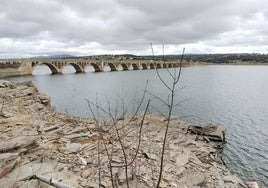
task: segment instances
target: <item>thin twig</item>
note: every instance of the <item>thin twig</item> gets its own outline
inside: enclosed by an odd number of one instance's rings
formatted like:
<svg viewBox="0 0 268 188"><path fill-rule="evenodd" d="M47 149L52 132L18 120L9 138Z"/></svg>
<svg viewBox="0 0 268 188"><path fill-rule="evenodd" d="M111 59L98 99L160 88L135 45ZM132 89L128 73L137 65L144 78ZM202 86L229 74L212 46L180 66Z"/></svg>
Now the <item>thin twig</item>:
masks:
<svg viewBox="0 0 268 188"><path fill-rule="evenodd" d="M166 118L168 117L158 109L152 105L150 107L156 111L161 115L165 117Z"/></svg>
<svg viewBox="0 0 268 188"><path fill-rule="evenodd" d="M127 164L130 165L134 162L136 158L141 144L142 130L144 124L144 120L147 112L148 110L148 108L150 104L150 99L147 103L147 105L141 121L140 124L139 134L138 139L139 137L138 142L138 144L134 157L133 157L131 162Z"/></svg>
<svg viewBox="0 0 268 188"><path fill-rule="evenodd" d="M177 78L176 77L175 78L167 67L166 70L173 79Z"/></svg>
<svg viewBox="0 0 268 188"><path fill-rule="evenodd" d="M177 92L182 90L186 88L186 86L183 86L175 90L175 93L177 93Z"/></svg>
<svg viewBox="0 0 268 188"><path fill-rule="evenodd" d="M158 77L162 83L167 89L171 91L172 90L165 82L162 78L160 74L159 73L158 69L156 69L156 70Z"/></svg>
<svg viewBox="0 0 268 188"><path fill-rule="evenodd" d="M128 125L132 120L133 122L133 120L136 116L138 112L139 112L145 98L145 94L146 94L149 81L148 79L146 82L145 89L144 89L142 97L137 108L136 109L136 110L132 117L129 121L130 122L126 124Z"/></svg>
<svg viewBox="0 0 268 188"><path fill-rule="evenodd" d="M153 92L147 91L148 95L149 94L164 104L168 106L170 105L167 103L159 97L152 93Z"/></svg>
<svg viewBox="0 0 268 188"><path fill-rule="evenodd" d="M189 101L189 98L187 98L173 105L173 109L174 108L177 106L179 106L183 103Z"/></svg>
<svg viewBox="0 0 268 188"><path fill-rule="evenodd" d="M98 158L97 156L98 160L98 174L99 188L101 188L101 177L100 162L100 128L99 123L93 110L89 102L88 105L88 106L94 118L95 122L97 126L98 132L99 136L98 134L97 146Z"/></svg>

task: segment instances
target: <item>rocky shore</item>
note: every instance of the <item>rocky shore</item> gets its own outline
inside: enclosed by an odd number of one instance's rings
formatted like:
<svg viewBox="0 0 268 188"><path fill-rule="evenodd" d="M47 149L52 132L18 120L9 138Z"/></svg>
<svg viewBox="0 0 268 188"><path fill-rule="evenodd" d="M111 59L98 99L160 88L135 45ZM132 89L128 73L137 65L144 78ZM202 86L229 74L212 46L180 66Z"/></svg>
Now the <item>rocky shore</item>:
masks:
<svg viewBox="0 0 268 188"><path fill-rule="evenodd" d="M58 113L50 104L50 98L38 92L31 82L17 84L0 79L0 187L57 187L61 188L80 187L99 187L99 180L102 187L112 187L111 174L111 166L113 166L113 183L115 187L126 187L128 181L130 187L154 187L156 182L159 171L161 150L166 119L159 114L149 113L144 117L142 132L135 133L130 131L135 129L143 119L143 113L139 114L134 118L130 116L116 120L121 132L119 140L113 128L113 122L97 122L92 119L83 119L69 115ZM176 117L172 117L164 161L163 178L161 182L161 187L178 187L182 188L199 187L259 187L255 182L248 183L244 182L238 177L229 171L220 157L224 142L224 128L210 124L202 126L191 126ZM135 160L126 170L124 164L132 160L135 155ZM126 159L124 159L120 145L120 140L124 146Z"/></svg>

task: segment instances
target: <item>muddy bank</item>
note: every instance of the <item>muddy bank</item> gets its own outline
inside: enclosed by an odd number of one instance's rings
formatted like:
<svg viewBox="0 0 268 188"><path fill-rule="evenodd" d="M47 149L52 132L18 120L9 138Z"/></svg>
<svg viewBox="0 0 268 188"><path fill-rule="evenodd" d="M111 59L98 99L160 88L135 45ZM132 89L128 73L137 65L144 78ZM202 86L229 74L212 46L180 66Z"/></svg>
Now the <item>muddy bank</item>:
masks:
<svg viewBox="0 0 268 188"><path fill-rule="evenodd" d="M96 122L91 119L83 119L69 115L58 113L50 104L50 97L40 93L30 82L18 84L0 80L0 180L0 187L98 187L99 173L102 187L112 187L110 166L112 166L113 180L114 186L126 187L127 179L131 187L154 187L159 171L160 157L166 119L158 114L149 113L145 116L142 131L139 133L140 123L143 118L143 114L138 114L135 118L127 117L116 120L119 133L126 155L125 161L124 156L113 122ZM203 128L196 126L191 126L176 117L172 117L171 126L164 161L163 179L160 187L250 187L227 169L220 157L224 139L224 128L212 125L207 125ZM128 166L127 177L124 165L126 161L130 164L135 157L135 162Z"/></svg>

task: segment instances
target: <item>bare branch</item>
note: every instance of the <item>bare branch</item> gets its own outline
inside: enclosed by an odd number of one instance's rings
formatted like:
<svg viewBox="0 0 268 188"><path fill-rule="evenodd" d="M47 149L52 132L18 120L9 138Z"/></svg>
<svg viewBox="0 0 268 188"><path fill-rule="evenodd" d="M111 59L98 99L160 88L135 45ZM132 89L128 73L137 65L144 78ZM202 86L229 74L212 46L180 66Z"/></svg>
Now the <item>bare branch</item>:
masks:
<svg viewBox="0 0 268 188"><path fill-rule="evenodd" d="M154 44L150 43L152 54L154 58L154 54L153 45Z"/></svg>
<svg viewBox="0 0 268 188"><path fill-rule="evenodd" d="M106 110L102 107L96 104L95 104L87 99L84 100L88 101L86 102L94 106L98 109L99 109L104 113L109 116L112 116L112 114L110 114L110 112Z"/></svg>
<svg viewBox="0 0 268 188"><path fill-rule="evenodd" d="M163 60L165 55L164 50L164 44L162 44L162 50Z"/></svg>
<svg viewBox="0 0 268 188"><path fill-rule="evenodd" d="M166 69L169 74L173 79L174 80L177 78L173 75L172 74L168 68L166 68Z"/></svg>
<svg viewBox="0 0 268 188"><path fill-rule="evenodd" d="M135 151L135 153L131 161L125 165L121 166L123 165L117 165L112 167L124 167L132 165L135 160L136 160L139 150L141 144L142 132L143 127L146 114L147 114L150 103L150 99L147 103L145 111L143 114L143 116L140 122L139 128L138 141L137 147Z"/></svg>
<svg viewBox="0 0 268 188"><path fill-rule="evenodd" d="M138 138L139 138L138 142L138 146L137 147L136 152L132 160L128 165L130 165L134 162L136 158L141 144L142 130L144 124L144 120L147 112L148 110L148 108L150 104L150 99L147 104L146 108L141 121L140 124L139 134Z"/></svg>
<svg viewBox="0 0 268 188"><path fill-rule="evenodd" d="M179 106L183 103L190 100L189 99L188 97L187 99L185 99L173 105L173 109L174 108L177 106Z"/></svg>
<svg viewBox="0 0 268 188"><path fill-rule="evenodd" d="M159 97L152 93L153 92L147 91L148 95L149 94L158 100L162 103L168 106L170 105L167 103Z"/></svg>
<svg viewBox="0 0 268 188"><path fill-rule="evenodd" d="M171 91L172 90L165 82L162 78L160 74L159 73L158 69L156 69L156 70L158 77L162 83L167 89Z"/></svg>
<svg viewBox="0 0 268 188"><path fill-rule="evenodd" d="M185 48L183 48L183 50L180 61L179 69L179 73L177 78L175 82L175 84L177 84L180 78L182 69L182 63L185 51Z"/></svg>
<svg viewBox="0 0 268 188"><path fill-rule="evenodd" d="M175 93L177 93L177 92L182 90L186 88L186 86L183 86L175 90Z"/></svg>
<svg viewBox="0 0 268 188"><path fill-rule="evenodd" d="M151 105L150 107L156 111L161 115L165 117L165 118L169 117L167 116L155 107Z"/></svg>
<svg viewBox="0 0 268 188"><path fill-rule="evenodd" d="M132 120L133 122L134 117L135 118L141 107L145 98L145 94L146 94L149 81L148 79L146 82L145 89L144 89L142 97L138 106L135 112L132 117L127 124L129 124Z"/></svg>

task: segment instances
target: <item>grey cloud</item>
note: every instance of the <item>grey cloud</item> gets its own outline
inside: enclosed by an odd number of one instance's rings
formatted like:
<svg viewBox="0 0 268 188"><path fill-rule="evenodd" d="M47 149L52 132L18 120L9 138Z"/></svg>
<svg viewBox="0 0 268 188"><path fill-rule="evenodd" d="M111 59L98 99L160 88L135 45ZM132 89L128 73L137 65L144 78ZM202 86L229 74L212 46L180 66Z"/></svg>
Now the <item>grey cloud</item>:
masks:
<svg viewBox="0 0 268 188"><path fill-rule="evenodd" d="M214 46L224 46L241 45L241 49L245 45L251 44L258 45L263 45L267 44L267 36L268 29L266 21L268 14L268 3L264 0L228 0L224 1L206 0L171 0L167 1L153 0L92 0L88 1L82 0L26 0L22 1L18 0L0 0L0 45L0 50L5 51L5 45L1 39L11 39L8 41L27 41L29 45L38 45L38 41L48 41L47 44L61 44L56 46L43 45L53 50L64 51L64 48L69 49L82 49L89 44L97 43L100 52L105 51L120 51L124 50L135 53L147 48L150 42L158 44L163 43L177 46L183 44L196 44L201 41L212 46L204 49L210 49ZM37 46L29 46L28 53ZM49 52L49 49L39 50Z"/></svg>

